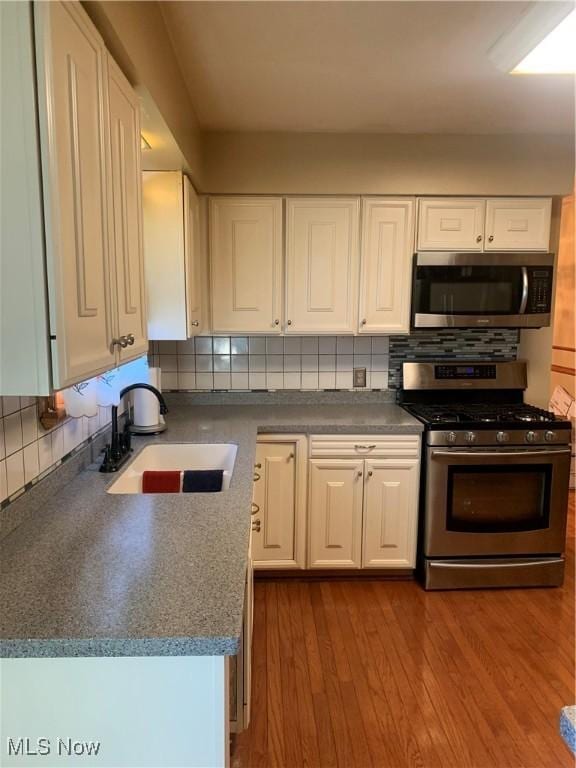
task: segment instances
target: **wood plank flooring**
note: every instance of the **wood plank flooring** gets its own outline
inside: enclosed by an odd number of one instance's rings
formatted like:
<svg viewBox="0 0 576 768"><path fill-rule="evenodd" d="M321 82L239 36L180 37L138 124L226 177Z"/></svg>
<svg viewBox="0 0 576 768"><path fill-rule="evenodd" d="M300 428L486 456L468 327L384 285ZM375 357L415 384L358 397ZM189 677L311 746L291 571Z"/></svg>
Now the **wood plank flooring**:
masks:
<svg viewBox="0 0 576 768"><path fill-rule="evenodd" d="M251 728L234 739L232 768L546 768L567 768L575 762L557 733L560 707L576 701L574 675L574 497L571 493L567 579L563 588L427 593L411 581L256 582L255 589L252 712Z"/></svg>

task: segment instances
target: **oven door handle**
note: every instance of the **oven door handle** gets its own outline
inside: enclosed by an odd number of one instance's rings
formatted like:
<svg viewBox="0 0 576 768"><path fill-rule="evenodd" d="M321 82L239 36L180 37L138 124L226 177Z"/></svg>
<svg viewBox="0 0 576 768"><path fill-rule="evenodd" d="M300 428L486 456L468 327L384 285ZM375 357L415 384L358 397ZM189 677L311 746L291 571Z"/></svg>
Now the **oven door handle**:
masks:
<svg viewBox="0 0 576 768"><path fill-rule="evenodd" d="M466 451L466 452L450 450L445 451L439 450L433 450L431 453L432 458L440 457L449 458L469 458L473 457L482 458L498 458L509 457L513 458L534 457L553 457L565 455L571 453L571 448L565 448L567 449L534 451L518 450L520 451L511 450L479 452L475 451Z"/></svg>
<svg viewBox="0 0 576 768"><path fill-rule="evenodd" d="M528 270L524 265L521 269L522 277L522 290L521 301L519 309L519 314L525 314L528 300L529 287Z"/></svg>

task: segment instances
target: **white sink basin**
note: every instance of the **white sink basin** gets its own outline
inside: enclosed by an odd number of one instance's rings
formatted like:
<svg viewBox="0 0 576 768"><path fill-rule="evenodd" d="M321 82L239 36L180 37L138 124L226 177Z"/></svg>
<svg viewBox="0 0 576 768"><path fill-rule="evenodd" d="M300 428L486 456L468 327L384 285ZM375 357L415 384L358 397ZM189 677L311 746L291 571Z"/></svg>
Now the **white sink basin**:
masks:
<svg viewBox="0 0 576 768"><path fill-rule="evenodd" d="M142 475L145 470L201 470L220 469L224 470L222 490L229 488L237 451L237 445L229 443L220 444L169 444L153 445L145 447L109 488L107 493L120 494L137 494L142 493Z"/></svg>

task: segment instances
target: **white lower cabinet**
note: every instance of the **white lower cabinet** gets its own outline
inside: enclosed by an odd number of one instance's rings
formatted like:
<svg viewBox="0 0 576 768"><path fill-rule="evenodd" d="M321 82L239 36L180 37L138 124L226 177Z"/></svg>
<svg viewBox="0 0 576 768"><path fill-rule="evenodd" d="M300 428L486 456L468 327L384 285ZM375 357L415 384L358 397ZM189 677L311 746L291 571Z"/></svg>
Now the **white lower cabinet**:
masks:
<svg viewBox="0 0 576 768"><path fill-rule="evenodd" d="M311 459L310 464L309 547L309 568L361 568L361 562L363 461L350 459Z"/></svg>
<svg viewBox="0 0 576 768"><path fill-rule="evenodd" d="M250 542L247 561L243 625L240 645L238 654L229 658L228 676L229 696L229 728L232 733L237 733L248 728L250 722L251 708L251 684L253 619L254 611L252 544Z"/></svg>
<svg viewBox="0 0 576 768"><path fill-rule="evenodd" d="M417 533L420 453L420 439L418 435L318 435L310 437L309 481L310 485L308 514L309 520L308 567L313 568L413 568L415 564Z"/></svg>
<svg viewBox="0 0 576 768"><path fill-rule="evenodd" d="M257 447L254 478L252 550L253 566L258 569L304 568L305 563L305 515L306 493L306 438L302 436L286 435L259 436Z"/></svg>
<svg viewBox="0 0 576 768"><path fill-rule="evenodd" d="M252 563L254 568L263 570L304 568L315 569L406 569L415 567L419 492L420 436L404 434L358 435L277 435L259 435L256 454L252 514Z"/></svg>
<svg viewBox="0 0 576 768"><path fill-rule="evenodd" d="M366 460L365 465L362 568L410 568L415 566L418 505L419 463L417 459L410 460Z"/></svg>

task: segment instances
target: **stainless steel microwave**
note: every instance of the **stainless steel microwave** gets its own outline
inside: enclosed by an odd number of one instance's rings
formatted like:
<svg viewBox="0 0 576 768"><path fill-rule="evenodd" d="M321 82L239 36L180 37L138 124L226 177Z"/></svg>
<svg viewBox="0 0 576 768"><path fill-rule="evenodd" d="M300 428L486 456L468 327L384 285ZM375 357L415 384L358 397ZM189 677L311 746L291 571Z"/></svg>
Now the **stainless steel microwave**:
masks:
<svg viewBox="0 0 576 768"><path fill-rule="evenodd" d="M418 252L414 257L412 291L412 327L417 328L448 328L503 327L536 328L550 325L554 262L554 255L550 253L470 253Z"/></svg>

